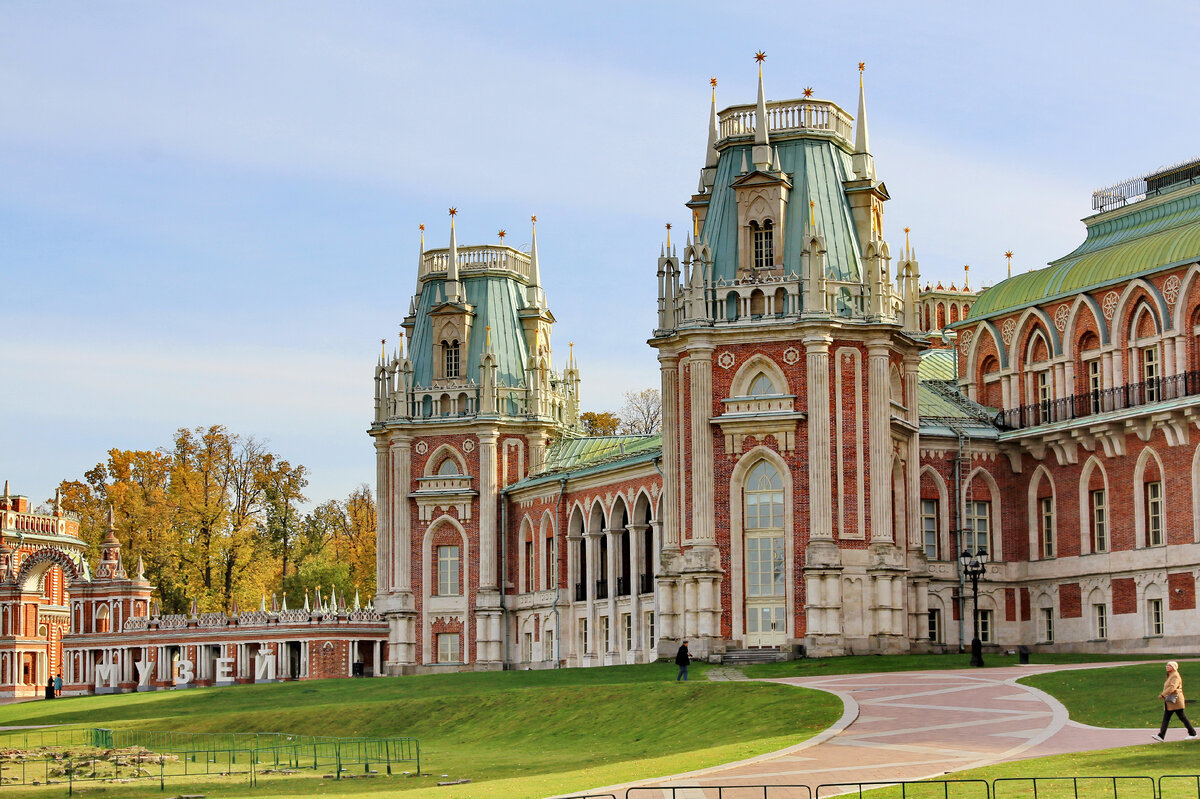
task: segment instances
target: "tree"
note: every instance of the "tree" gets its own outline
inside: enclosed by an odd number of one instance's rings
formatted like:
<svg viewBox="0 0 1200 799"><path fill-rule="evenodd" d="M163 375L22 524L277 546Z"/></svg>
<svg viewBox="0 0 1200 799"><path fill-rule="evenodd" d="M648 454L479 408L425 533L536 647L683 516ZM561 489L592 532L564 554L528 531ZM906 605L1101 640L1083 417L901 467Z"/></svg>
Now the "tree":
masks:
<svg viewBox="0 0 1200 799"><path fill-rule="evenodd" d="M285 579L288 573L290 551L295 537L299 534L302 520L297 504L307 501L302 492L308 483L307 470L303 465L292 466L287 460L274 462L266 477L266 530L281 559L281 576Z"/></svg>
<svg viewBox="0 0 1200 799"><path fill-rule="evenodd" d="M583 424L585 433L590 436L610 436L616 434L621 423L621 419L617 415L610 412L589 412L580 414L580 420Z"/></svg>
<svg viewBox="0 0 1200 799"><path fill-rule="evenodd" d="M662 428L662 402L659 389L649 388L641 391L629 391L624 394L625 401L620 412L620 433L628 435L643 435L660 433Z"/></svg>

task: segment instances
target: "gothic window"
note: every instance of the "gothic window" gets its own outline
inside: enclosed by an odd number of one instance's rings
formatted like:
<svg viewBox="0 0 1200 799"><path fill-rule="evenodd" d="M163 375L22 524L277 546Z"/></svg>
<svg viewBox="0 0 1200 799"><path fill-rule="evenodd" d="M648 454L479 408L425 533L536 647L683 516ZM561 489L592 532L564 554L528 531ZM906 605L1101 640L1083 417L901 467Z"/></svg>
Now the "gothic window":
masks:
<svg viewBox="0 0 1200 799"><path fill-rule="evenodd" d="M457 339L451 342L442 341L444 357L444 378L458 378L460 375L460 344Z"/></svg>
<svg viewBox="0 0 1200 799"><path fill-rule="evenodd" d="M1053 497L1044 497L1039 500L1041 522L1042 558L1054 558L1056 553L1055 540L1055 519L1053 501Z"/></svg>
<svg viewBox="0 0 1200 799"><path fill-rule="evenodd" d="M1164 543L1163 536L1163 500L1162 483L1158 481L1144 483L1146 524L1147 536L1147 546L1160 546Z"/></svg>
<svg viewBox="0 0 1200 799"><path fill-rule="evenodd" d="M1090 491L1091 505L1093 544L1093 551L1099 553L1108 552L1107 515L1107 508L1106 491L1102 489Z"/></svg>
<svg viewBox="0 0 1200 799"><path fill-rule="evenodd" d="M939 560L938 533L938 501L934 499L921 499L921 523L924 548L927 560L934 561Z"/></svg>
<svg viewBox="0 0 1200 799"><path fill-rule="evenodd" d="M759 373L752 382L749 391L749 396L765 396L777 394L776 388L770 378L764 373Z"/></svg>
<svg viewBox="0 0 1200 799"><path fill-rule="evenodd" d="M99 607L96 616L95 631L98 633L108 633L110 630L110 612L108 606L104 605Z"/></svg>
<svg viewBox="0 0 1200 799"><path fill-rule="evenodd" d="M981 548L992 553L992 560L997 560L996 553L989 545L990 529L991 503L987 501L967 501L966 506L966 528L963 533L964 539L961 543L962 547L972 553L976 552Z"/></svg>
<svg viewBox="0 0 1200 799"><path fill-rule="evenodd" d="M773 237L773 228L771 220L765 220L761 226L755 221L750 224L753 248L753 263L755 269L766 269L774 266Z"/></svg>
<svg viewBox="0 0 1200 799"><path fill-rule="evenodd" d="M745 568L746 582L746 625L747 643L751 646L771 646L781 644L786 634L785 581L784 497L782 477L776 468L764 459L753 467L746 481L744 495Z"/></svg>
<svg viewBox="0 0 1200 799"><path fill-rule="evenodd" d="M453 476L461 474L457 463L453 458L447 457L441 463L438 468L437 473L440 476Z"/></svg>

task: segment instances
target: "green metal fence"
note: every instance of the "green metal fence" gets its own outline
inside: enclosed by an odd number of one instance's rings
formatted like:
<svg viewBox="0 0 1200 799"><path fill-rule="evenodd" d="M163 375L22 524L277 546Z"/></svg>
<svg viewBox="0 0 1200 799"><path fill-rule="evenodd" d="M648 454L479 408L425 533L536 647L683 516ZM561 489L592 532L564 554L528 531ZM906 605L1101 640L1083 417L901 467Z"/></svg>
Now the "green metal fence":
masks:
<svg viewBox="0 0 1200 799"><path fill-rule="evenodd" d="M202 777L244 775L255 785L259 775L299 773L303 770L326 771L336 779L363 774L392 774L405 765L420 773L420 744L416 738L329 737L268 733L190 733L88 728L45 728L0 733L0 785L65 784L71 794L75 782L120 782L156 778L165 789L165 781Z"/></svg>

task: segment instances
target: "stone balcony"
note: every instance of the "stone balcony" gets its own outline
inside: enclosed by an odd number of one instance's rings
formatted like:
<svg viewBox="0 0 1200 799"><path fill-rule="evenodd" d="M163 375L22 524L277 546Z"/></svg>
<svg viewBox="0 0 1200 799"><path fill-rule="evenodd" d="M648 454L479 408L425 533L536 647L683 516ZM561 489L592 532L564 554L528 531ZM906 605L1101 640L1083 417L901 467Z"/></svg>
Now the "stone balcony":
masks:
<svg viewBox="0 0 1200 799"><path fill-rule="evenodd" d="M853 150L853 117L835 103L823 100L805 99L766 102L766 123L771 140L817 136L834 138L848 150ZM756 104L730 106L718 114L718 148L728 144L742 143L753 139L758 126Z"/></svg>

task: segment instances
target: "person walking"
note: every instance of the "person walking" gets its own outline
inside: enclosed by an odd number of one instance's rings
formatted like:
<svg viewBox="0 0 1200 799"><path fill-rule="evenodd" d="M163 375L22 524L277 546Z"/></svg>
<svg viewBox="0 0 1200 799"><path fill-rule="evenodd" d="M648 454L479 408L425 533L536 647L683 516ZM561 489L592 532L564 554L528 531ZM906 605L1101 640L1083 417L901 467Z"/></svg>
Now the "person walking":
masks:
<svg viewBox="0 0 1200 799"><path fill-rule="evenodd" d="M62 684L62 677L61 672L55 676L54 682L55 696L57 697L61 696Z"/></svg>
<svg viewBox="0 0 1200 799"><path fill-rule="evenodd" d="M1189 739L1193 740L1197 739L1197 733L1185 713L1185 698L1183 690L1182 679L1178 671L1178 664L1174 661L1170 661L1165 664L1167 675L1162 692L1158 695L1164 702L1164 712L1160 729L1158 733L1152 736L1153 740L1160 742L1164 741L1165 737L1172 714L1177 715L1187 730Z"/></svg>
<svg viewBox="0 0 1200 799"><path fill-rule="evenodd" d="M688 681L688 669L690 662L690 658L687 640L683 640L675 658L675 662L679 668L677 676L677 681Z"/></svg>

